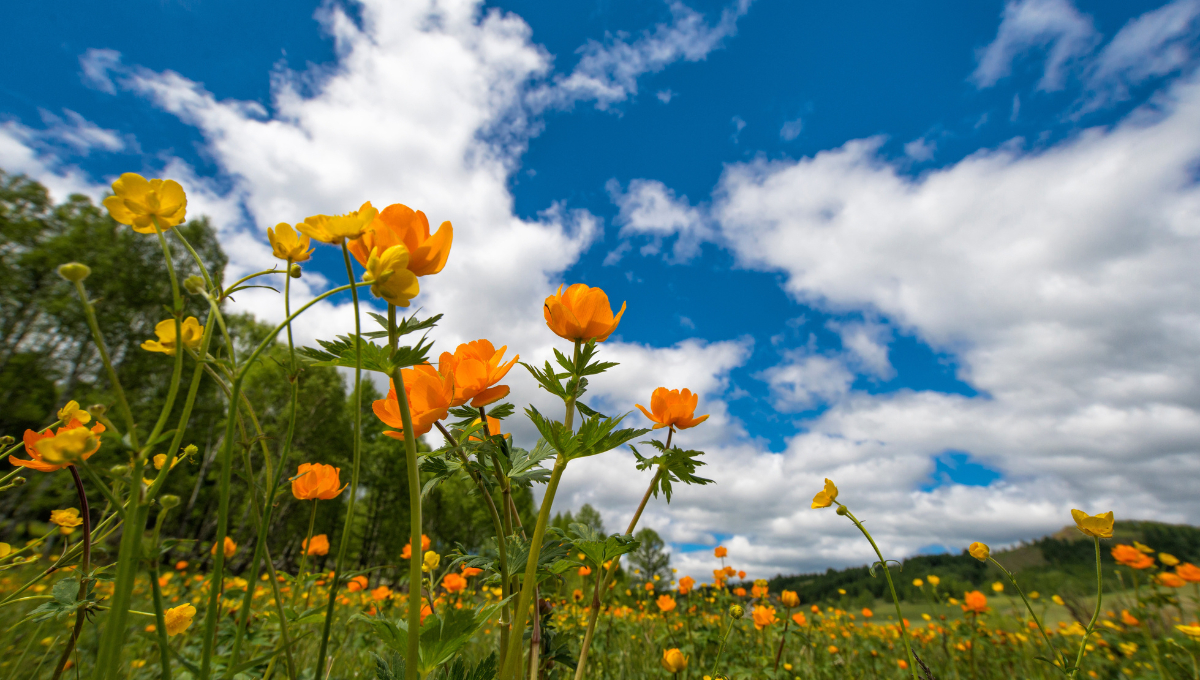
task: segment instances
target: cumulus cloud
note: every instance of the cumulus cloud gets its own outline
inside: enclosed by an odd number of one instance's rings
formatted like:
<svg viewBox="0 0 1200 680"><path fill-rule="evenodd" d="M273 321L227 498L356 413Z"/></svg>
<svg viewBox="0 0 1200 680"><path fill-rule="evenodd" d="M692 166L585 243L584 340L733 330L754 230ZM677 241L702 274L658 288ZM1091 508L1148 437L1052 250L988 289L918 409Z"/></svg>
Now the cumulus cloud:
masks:
<svg viewBox="0 0 1200 680"><path fill-rule="evenodd" d="M612 200L620 210L615 222L622 226L619 235L624 238L636 236L648 236L652 239L639 250L643 256L660 253L665 238L676 236L672 250L673 262L685 262L699 255L701 241L712 239L713 233L700 209L689 205L686 196L678 197L661 182L654 180L635 179L630 182L627 189L623 191L615 179L609 181L606 186ZM605 264L614 264L621 256L625 250L615 250Z"/></svg>
<svg viewBox="0 0 1200 680"><path fill-rule="evenodd" d="M1177 0L1129 21L1099 53L1089 68L1087 77L1090 94L1083 110L1095 109L1111 100L1122 100L1128 98L1128 88L1139 84L1151 78L1174 72L1192 61L1192 44L1200 11L1200 0Z"/></svg>
<svg viewBox="0 0 1200 680"><path fill-rule="evenodd" d="M1045 90L1057 90L1063 87L1071 61L1089 53L1100 39L1091 18L1080 13L1070 0L1010 0L1003 11L1001 24L994 41L979 51L977 67L971 79L980 87L990 87L1011 73L1014 61L1029 51L1045 51L1044 73L1038 88Z"/></svg>
<svg viewBox="0 0 1200 680"><path fill-rule="evenodd" d="M624 32L607 35L604 41L590 40L576 51L581 57L570 75L556 76L553 82L530 92L529 101L535 109L566 108L580 101L594 101L597 109L605 110L638 94L638 79L645 74L661 72L666 66L680 60L694 62L704 60L708 54L721 47L726 39L736 34L737 22L749 9L752 0L739 0L723 10L715 24L708 24L704 15L676 0L667 3L671 15L670 19L642 32L635 38ZM673 93L668 90L657 94L666 104Z"/></svg>

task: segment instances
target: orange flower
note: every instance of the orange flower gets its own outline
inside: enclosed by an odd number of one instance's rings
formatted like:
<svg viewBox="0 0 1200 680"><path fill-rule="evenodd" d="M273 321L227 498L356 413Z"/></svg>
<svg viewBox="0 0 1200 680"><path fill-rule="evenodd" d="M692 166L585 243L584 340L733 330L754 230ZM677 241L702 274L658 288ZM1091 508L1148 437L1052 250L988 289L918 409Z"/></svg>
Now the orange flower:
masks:
<svg viewBox="0 0 1200 680"><path fill-rule="evenodd" d="M354 577L347 582L347 590L350 592L358 592L366 589L368 585L368 578L364 575L360 575Z"/></svg>
<svg viewBox="0 0 1200 680"><path fill-rule="evenodd" d="M752 597L757 598L762 598L768 596L768 588L765 586L754 585L751 589L751 593Z"/></svg>
<svg viewBox="0 0 1200 680"><path fill-rule="evenodd" d="M78 444L82 451L78 456L84 460L89 458L101 447L98 435L105 431L104 424L95 423L89 430L78 420L73 418L65 426L58 428L54 434L48 431L41 433L31 430L26 430L23 437L26 452L30 457L29 461L10 454L8 461L13 465L27 467L38 472L54 472L69 466L70 462L53 463L43 458L42 449L66 448L51 446L57 438L62 437L61 444ZM51 452L51 458L55 457Z"/></svg>
<svg viewBox="0 0 1200 680"><path fill-rule="evenodd" d="M329 542L326 534L321 534L313 536L311 542L306 539L302 546L308 556L323 556L328 554L329 548Z"/></svg>
<svg viewBox="0 0 1200 680"><path fill-rule="evenodd" d="M863 608L861 611L862 616L865 618L869 618L873 617L873 611L868 608Z"/></svg>
<svg viewBox="0 0 1200 680"><path fill-rule="evenodd" d="M454 388L454 375L442 375L428 363L419 366L401 371L415 434L420 437L429 431L435 422L444 418L453 402ZM383 434L396 439L403 439L403 424L394 383L390 383L391 387L386 399L373 401L373 410L376 416L387 425L396 429L395 431L385 430Z"/></svg>
<svg viewBox="0 0 1200 680"><path fill-rule="evenodd" d="M661 664L664 669L673 674L677 674L687 668L688 663L688 659L677 647L672 649L664 650Z"/></svg>
<svg viewBox="0 0 1200 680"><path fill-rule="evenodd" d="M453 227L449 221L444 221L431 237L428 217L421 211L415 211L402 204L392 204L379 212L362 236L349 244L349 250L359 263L365 266L373 249L377 248L382 252L395 245L405 245L409 255L407 267L415 276L424 276L439 273L446 264L453 240Z"/></svg>
<svg viewBox="0 0 1200 680"><path fill-rule="evenodd" d="M1154 565L1154 559L1132 546L1123 544L1119 544L1112 549L1111 553L1114 559L1121 564L1136 569L1146 569Z"/></svg>
<svg viewBox="0 0 1200 680"><path fill-rule="evenodd" d="M581 589L574 589L572 593L572 597L575 602L581 602L584 596Z"/></svg>
<svg viewBox="0 0 1200 680"><path fill-rule="evenodd" d="M654 590L654 584L651 582L647 582L644 586L645 590L649 592Z"/></svg>
<svg viewBox="0 0 1200 680"><path fill-rule="evenodd" d="M740 587L733 590L736 597L746 597L746 590Z"/></svg>
<svg viewBox="0 0 1200 680"><path fill-rule="evenodd" d="M475 576L482 573L482 569L464 566L462 568L462 577L467 578Z"/></svg>
<svg viewBox="0 0 1200 680"><path fill-rule="evenodd" d="M674 598L665 594L658 597L656 601L656 604L660 611L664 613L674 610L676 607L676 602Z"/></svg>
<svg viewBox="0 0 1200 680"><path fill-rule="evenodd" d="M783 590L780 596L780 602L784 607L792 608L800 605L800 601L799 596L795 591Z"/></svg>
<svg viewBox="0 0 1200 680"><path fill-rule="evenodd" d="M423 625L424 620L428 615L432 614L432 609L427 605L423 605L420 614L420 621Z"/></svg>
<svg viewBox="0 0 1200 680"><path fill-rule="evenodd" d="M505 397L509 392L509 386L494 384L502 380L519 358L516 354L508 363L500 364L507 347L503 346L497 351L487 339L481 339L459 345L453 354L445 351L440 357L438 367L439 372L444 375L453 375L455 391L452 406L458 406L470 402L473 407L485 406Z"/></svg>
<svg viewBox="0 0 1200 680"><path fill-rule="evenodd" d="M740 570L737 572L739 579L745 579L746 575L745 571Z"/></svg>
<svg viewBox="0 0 1200 680"><path fill-rule="evenodd" d="M1193 583L1200 583L1200 568L1190 563L1184 563L1177 566L1175 570L1176 574L1186 581Z"/></svg>
<svg viewBox="0 0 1200 680"><path fill-rule="evenodd" d="M431 545L431 540L426 535L422 534L421 540L422 546L422 554L430 549ZM410 542L404 546L401 555L401 559L411 559L411 539Z"/></svg>
<svg viewBox="0 0 1200 680"><path fill-rule="evenodd" d="M181 571L186 570L188 566L188 562L184 560L181 560L176 563L175 568L176 570Z"/></svg>
<svg viewBox="0 0 1200 680"><path fill-rule="evenodd" d="M767 626L777 621L776 615L776 611L773 607L767 606L754 606L752 613L754 624L757 630L761 630Z"/></svg>
<svg viewBox="0 0 1200 680"><path fill-rule="evenodd" d="M1120 619L1125 625L1132 626L1137 626L1140 624L1139 620L1131 615L1128 610L1122 610Z"/></svg>
<svg viewBox="0 0 1200 680"><path fill-rule="evenodd" d="M685 576L679 580L678 587L678 591L680 595L687 595L695 585L695 580L689 576Z"/></svg>
<svg viewBox="0 0 1200 680"><path fill-rule="evenodd" d="M592 573L592 569L587 566L583 566L578 569L579 576L584 577L588 576Z"/></svg>
<svg viewBox="0 0 1200 680"><path fill-rule="evenodd" d="M718 558L723 558L727 556L727 549L723 546L717 546L714 551L714 556Z"/></svg>
<svg viewBox="0 0 1200 680"><path fill-rule="evenodd" d="M791 618L798 626L803 626L807 625L807 620L805 616L802 612L798 612L793 614Z"/></svg>
<svg viewBox="0 0 1200 680"><path fill-rule="evenodd" d="M1176 588L1183 587L1187 582L1182 578L1176 574L1168 572L1162 572L1157 577L1157 581L1162 585L1167 587Z"/></svg>
<svg viewBox="0 0 1200 680"><path fill-rule="evenodd" d="M501 421L489 415L487 418L487 432L489 436L493 436L500 435L506 439L511 438L511 434L501 432ZM469 437L470 441L483 441L483 429ZM476 426L482 421L477 417L471 424L471 426Z"/></svg>
<svg viewBox="0 0 1200 680"><path fill-rule="evenodd" d="M705 421L710 416L704 415L697 418L693 416L698 402L698 394L694 394L685 388L681 390L668 390L664 387L658 387L652 394L650 411L638 403L636 405L648 419L655 423L653 429L672 426L681 430L693 427Z"/></svg>
<svg viewBox="0 0 1200 680"><path fill-rule="evenodd" d="M977 614L982 613L987 610L987 598L979 591L964 592L964 603L961 608L965 612L973 612Z"/></svg>
<svg viewBox="0 0 1200 680"><path fill-rule="evenodd" d="M223 550L225 559L231 559L237 550L237 545L228 535L224 539L224 546ZM215 555L216 553L217 544L215 543L211 546L210 554Z"/></svg>
<svg viewBox="0 0 1200 680"><path fill-rule="evenodd" d="M724 566L723 571L726 577L732 577L737 573L735 569L731 566Z"/></svg>
<svg viewBox="0 0 1200 680"><path fill-rule="evenodd" d="M332 499L339 495L346 487L339 488L340 480L340 469L329 465L318 463L305 463L299 465L297 474L291 481L293 494L299 500L321 499L326 500Z"/></svg>
<svg viewBox="0 0 1200 680"><path fill-rule="evenodd" d="M600 288L590 288L584 284L572 284L564 293L561 285L555 294L546 298L544 305L544 316L548 326L555 334L567 340L587 342L593 340L604 342L616 328L625 310L625 303L614 317L607 295Z"/></svg>
<svg viewBox="0 0 1200 680"><path fill-rule="evenodd" d="M465 579L458 574L453 573L449 573L443 578L442 583L443 587L449 592L456 593L463 591L466 587L467 583Z"/></svg>

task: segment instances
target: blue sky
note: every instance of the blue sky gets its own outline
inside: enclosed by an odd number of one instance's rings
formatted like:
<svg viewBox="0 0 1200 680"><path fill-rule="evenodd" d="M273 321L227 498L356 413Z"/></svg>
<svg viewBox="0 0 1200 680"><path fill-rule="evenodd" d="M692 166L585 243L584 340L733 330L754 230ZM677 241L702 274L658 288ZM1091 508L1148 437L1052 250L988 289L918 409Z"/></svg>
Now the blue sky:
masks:
<svg viewBox="0 0 1200 680"><path fill-rule="evenodd" d="M1194 84L1200 3L1027 1L969 3L647 2L541 3L242 3L197 1L58 5L30 2L10 9L0 44L0 167L40 178L60 196L76 190L96 196L124 170L179 178L189 191L191 213L211 215L239 272L270 266L262 245L264 227L310 214L403 202L456 225L456 252L445 275L425 280L421 306L446 313L441 348L485 335L538 362L553 343L540 325L539 300L561 282L597 285L630 307L608 349L626 364L595 390L600 404L625 411L659 385L697 389L712 417L686 444L707 449L718 487L685 494L646 517L681 549L677 563L704 570L708 552L682 550L723 540L762 573L864 562L868 553L834 517L807 510L807 501L829 475L878 520L883 542L898 554L983 539L1005 544L1062 527L1072 506L1177 521L1200 521L1200 506L1174 471L1195 468L1200 398L1195 379L1196 195L1193 176L1200 138L1188 125L1200 103ZM562 503L593 502L616 524L640 498L626 453L569 472ZM345 300L323 307L300 335L311 340L350 320ZM305 295L345 278L331 251L310 264ZM280 302L264 294L237 303L263 318L277 318ZM542 403L526 379L515 378L514 396Z"/></svg>

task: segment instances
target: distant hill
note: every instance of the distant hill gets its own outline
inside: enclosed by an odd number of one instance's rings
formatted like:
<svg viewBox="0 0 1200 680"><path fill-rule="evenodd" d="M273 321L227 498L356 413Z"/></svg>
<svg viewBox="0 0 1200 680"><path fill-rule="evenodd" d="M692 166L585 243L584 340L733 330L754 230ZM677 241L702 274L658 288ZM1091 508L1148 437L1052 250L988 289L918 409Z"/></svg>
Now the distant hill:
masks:
<svg viewBox="0 0 1200 680"><path fill-rule="evenodd" d="M1091 541L1072 525L1053 534L1008 550L993 553L998 562L1014 573L1025 592L1082 594L1094 589L1094 549ZM823 603L845 607L870 606L875 600L889 597L886 581L878 569L875 579L865 566L838 570L830 569L823 573L777 576L769 581L771 593L777 593L784 589L797 591L803 603ZM1004 576L995 567L972 558L964 551L959 555L921 555L904 560L901 571L891 568L900 599L923 603L927 596L911 583L915 579L935 575L941 580L937 590L960 597L964 591L982 589ZM1160 552L1170 553L1185 562L1200 563L1200 528L1149 521L1117 521L1113 538L1100 541L1107 587L1120 587L1114 571L1108 567L1114 564L1110 552L1113 545L1139 541Z"/></svg>

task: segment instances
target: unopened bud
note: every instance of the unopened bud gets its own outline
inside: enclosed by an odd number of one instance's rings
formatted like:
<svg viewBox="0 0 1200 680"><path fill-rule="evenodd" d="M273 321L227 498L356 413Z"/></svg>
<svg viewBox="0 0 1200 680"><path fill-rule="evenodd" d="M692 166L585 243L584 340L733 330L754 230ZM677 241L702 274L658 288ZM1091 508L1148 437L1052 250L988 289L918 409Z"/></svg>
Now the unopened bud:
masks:
<svg viewBox="0 0 1200 680"><path fill-rule="evenodd" d="M0 447L8 447L12 446L15 442L15 438L10 435L5 435L0 438Z"/></svg>
<svg viewBox="0 0 1200 680"><path fill-rule="evenodd" d="M288 274L291 278L301 278L302 273L302 269L300 265L293 263L289 269Z"/></svg>
<svg viewBox="0 0 1200 680"><path fill-rule="evenodd" d="M735 619L741 619L745 615L745 611L744 607L738 604L734 604L729 607L728 613L731 617Z"/></svg>
<svg viewBox="0 0 1200 680"><path fill-rule="evenodd" d="M163 508L167 510L171 509L180 505L181 501L179 496L172 494L165 494L158 499Z"/></svg>
<svg viewBox="0 0 1200 680"><path fill-rule="evenodd" d="M107 406L100 404L93 404L87 408L88 413L94 417L98 419L106 414L107 410Z"/></svg>
<svg viewBox="0 0 1200 680"><path fill-rule="evenodd" d="M183 284L185 289L190 293L196 295L202 295L205 291L205 287L204 280L199 276L191 276L184 280Z"/></svg>
<svg viewBox="0 0 1200 680"><path fill-rule="evenodd" d="M74 262L60 265L57 270L58 274L67 281L74 282L78 282L87 278L91 272L90 267L81 263Z"/></svg>
<svg viewBox="0 0 1200 680"><path fill-rule="evenodd" d="M189 444L184 448L182 453L184 457L188 458L189 460L196 455L198 451L198 447L193 444Z"/></svg>
<svg viewBox="0 0 1200 680"><path fill-rule="evenodd" d="M10 484L15 487L20 486L26 483L26 478L22 477L17 477L11 481Z"/></svg>
<svg viewBox="0 0 1200 680"><path fill-rule="evenodd" d="M130 473L130 469L128 465L120 464L119 465L115 465L110 468L111 473L116 476L125 476Z"/></svg>
<svg viewBox="0 0 1200 680"><path fill-rule="evenodd" d="M846 516L849 512L846 506L840 504L835 513L842 516Z"/></svg>

